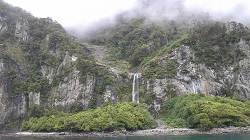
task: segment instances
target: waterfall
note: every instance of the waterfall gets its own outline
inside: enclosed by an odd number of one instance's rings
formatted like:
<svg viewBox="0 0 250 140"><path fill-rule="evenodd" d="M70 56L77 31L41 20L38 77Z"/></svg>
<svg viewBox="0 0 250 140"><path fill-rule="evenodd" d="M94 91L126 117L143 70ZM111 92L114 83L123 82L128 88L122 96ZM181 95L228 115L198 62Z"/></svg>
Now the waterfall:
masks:
<svg viewBox="0 0 250 140"><path fill-rule="evenodd" d="M132 97L132 101L136 103L139 103L139 77L138 73L135 73L134 75L133 82Z"/></svg>
<svg viewBox="0 0 250 140"><path fill-rule="evenodd" d="M194 95L196 92L196 88L194 82L192 80L193 91Z"/></svg>

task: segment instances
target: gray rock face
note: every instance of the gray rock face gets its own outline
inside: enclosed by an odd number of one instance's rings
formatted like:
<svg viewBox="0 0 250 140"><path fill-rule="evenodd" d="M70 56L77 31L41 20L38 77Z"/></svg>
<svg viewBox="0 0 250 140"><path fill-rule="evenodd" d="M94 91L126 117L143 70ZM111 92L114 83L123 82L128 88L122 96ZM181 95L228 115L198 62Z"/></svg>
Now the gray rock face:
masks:
<svg viewBox="0 0 250 140"><path fill-rule="evenodd" d="M205 64L196 64L192 62L190 58L195 58L191 50L188 46L184 46L177 48L168 56L165 56L176 62L176 66L178 67L177 74L174 78L156 79L150 79L146 81L147 85L147 92L155 94L156 98L154 102L155 106L155 109L159 109L162 101L166 100L172 95L169 95L175 93L175 95L186 94L195 94L200 93L208 95L221 95L221 88L226 87L236 92L237 97L246 100L250 100L250 74L249 76L250 68L250 48L243 40L238 44L240 48L246 53L247 57L239 62L239 70L238 72L233 71L235 66L231 66L222 68L223 70L219 73L214 70L210 68L205 66ZM173 89L169 89L170 86Z"/></svg>
<svg viewBox="0 0 250 140"><path fill-rule="evenodd" d="M31 107L33 105L40 105L41 100L40 99L40 93L36 93L30 92L29 95L29 107Z"/></svg>
<svg viewBox="0 0 250 140"><path fill-rule="evenodd" d="M11 116L19 116L25 114L26 110L26 106L25 97L21 95L14 97L15 98L7 97L9 96L5 94L7 93L2 91L4 91L2 85L0 88L0 131L1 129L1 125L5 123L6 120L8 120L8 117Z"/></svg>
<svg viewBox="0 0 250 140"><path fill-rule="evenodd" d="M6 107L6 103L4 95L3 89L1 86L0 91L0 124L2 124L5 119L6 114L5 112L7 105Z"/></svg>
<svg viewBox="0 0 250 140"><path fill-rule="evenodd" d="M4 17L0 17L0 35L5 32L8 28L8 27L5 21L6 19Z"/></svg>
<svg viewBox="0 0 250 140"><path fill-rule="evenodd" d="M116 103L117 101L117 96L116 96L114 87L110 86L107 86L103 95L103 97L104 103L111 102L112 103Z"/></svg>
<svg viewBox="0 0 250 140"><path fill-rule="evenodd" d="M0 131L3 124L4 124L6 120L8 120L10 116L19 116L25 114L26 110L27 110L26 105L26 103L24 95L18 94L20 95L13 95L9 92L8 87L9 80L7 76L6 78L6 74L8 73L9 69L6 68L4 63L2 59L0 61L0 99ZM13 68L18 68L14 66L13 66Z"/></svg>
<svg viewBox="0 0 250 140"><path fill-rule="evenodd" d="M236 89L236 94L242 98L243 99L245 99L250 100L250 46L245 43L245 42L241 40L239 43L239 46L242 51L247 55L247 57L239 62L239 74L235 76L236 81L235 84L237 91Z"/></svg>
<svg viewBox="0 0 250 140"><path fill-rule="evenodd" d="M67 51L62 62L59 66L58 68L54 68L46 66L42 66L41 69L42 76L49 80L49 84L51 84L55 76L59 75L63 68L68 68L73 69L73 73L72 71L68 76L64 78L64 80L60 82L58 86L54 87L52 91L51 92L51 96L49 100L49 105L57 107L64 111L69 111L70 106L76 103L80 103L83 107L87 108L88 106L89 100L91 99L94 92L95 82L95 77L90 75L85 76L87 77L85 83L80 83L80 78L79 71L73 68L72 65L77 59L77 57L73 55L71 56Z"/></svg>
<svg viewBox="0 0 250 140"><path fill-rule="evenodd" d="M49 84L51 84L53 80L54 73L54 69L50 67L46 66L41 66L41 72L43 77L47 77L45 78L49 80Z"/></svg>
<svg viewBox="0 0 250 140"><path fill-rule="evenodd" d="M28 21L23 19L19 19L16 23L15 36L19 38L19 41L23 41L25 42L29 40L29 25Z"/></svg>
<svg viewBox="0 0 250 140"><path fill-rule="evenodd" d="M81 84L79 80L79 71L76 71L73 73L68 77L64 79L64 82L59 85L53 92L52 99L52 104L55 106L62 107L66 108L65 109L71 105L76 102L81 102L83 106L87 107L88 105L88 103L92 96L94 89L95 82L95 78L92 76L88 75L85 84Z"/></svg>

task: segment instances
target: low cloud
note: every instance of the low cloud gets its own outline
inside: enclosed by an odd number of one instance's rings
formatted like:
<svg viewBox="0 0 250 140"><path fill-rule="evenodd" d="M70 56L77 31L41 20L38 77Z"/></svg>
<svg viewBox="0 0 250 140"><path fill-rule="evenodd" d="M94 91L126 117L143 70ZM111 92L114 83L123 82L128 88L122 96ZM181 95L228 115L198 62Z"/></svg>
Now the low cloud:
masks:
<svg viewBox="0 0 250 140"><path fill-rule="evenodd" d="M249 6L250 8L250 1L248 0L185 0L184 3L184 4L186 11L194 13L205 12L203 13L208 13L211 17L213 19L218 20L231 21L231 20L243 23L249 25L250 11Z"/></svg>
<svg viewBox="0 0 250 140"><path fill-rule="evenodd" d="M250 25L250 21L248 20L250 17L250 0L69 0L52 0L21 0L3 0L15 6L19 6L34 15L38 17L50 17L60 23L71 33L78 36L82 36L84 32L106 26L110 26L114 24L116 15L123 13L123 15L130 17L140 14L145 16L152 20L171 19L175 20L179 20L195 18L201 18L200 14L201 15L205 16L205 20L209 17L216 20L231 21L235 21L240 22L246 25Z"/></svg>
<svg viewBox="0 0 250 140"><path fill-rule="evenodd" d="M132 7L128 7L127 12L122 15L128 16L143 15L147 17L152 20L160 20L164 19L177 20L182 20L189 19L190 21L193 19L199 19L204 18L201 20L206 20L210 19L222 21L226 22L229 21L235 21L240 22L246 25L250 25L249 19L250 17L250 9L247 7L250 7L250 1L246 0L190 0L137 0ZM114 24L114 17L109 17L109 19L104 22L102 20L97 24L91 24L87 27L91 27L92 30L96 27L102 27L102 23L106 23L107 26L110 23ZM79 32L87 29L79 26L77 28ZM119 14L118 12L113 15ZM91 26L93 25L99 25L97 26ZM70 28L73 29L75 28Z"/></svg>

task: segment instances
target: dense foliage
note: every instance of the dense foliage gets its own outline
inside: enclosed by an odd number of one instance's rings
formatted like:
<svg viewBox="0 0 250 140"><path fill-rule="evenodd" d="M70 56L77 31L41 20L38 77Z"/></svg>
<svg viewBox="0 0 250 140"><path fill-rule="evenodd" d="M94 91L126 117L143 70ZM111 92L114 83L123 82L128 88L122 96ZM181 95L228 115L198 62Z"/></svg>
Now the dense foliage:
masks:
<svg viewBox="0 0 250 140"><path fill-rule="evenodd" d="M13 97L23 94L27 98L29 92L37 93L41 93L41 100L45 102L50 95L51 90L61 82L75 70L79 70L80 82L85 83L87 74L98 77L98 83L95 87L95 92L99 94L105 90L105 86L111 84L113 80L108 71L109 70L97 65L92 57L88 53L85 45L80 43L76 42L72 36L68 34L60 24L50 18L37 18L28 13L20 8L14 7L1 1L0 2L0 23L1 27L0 32L0 58L5 65L8 86L8 92L12 94ZM76 62L69 62L65 63L64 60L66 56L76 56ZM25 39L16 35L18 26L20 23L21 28L18 32L22 35L26 35ZM45 77L49 70L51 78Z"/></svg>
<svg viewBox="0 0 250 140"><path fill-rule="evenodd" d="M227 98L221 97L209 97L202 94L193 94L191 95L182 95L178 97L173 98L165 102L163 107L164 117L163 117L166 121L167 125L170 127L184 127L195 128L206 129L226 127L233 126L237 126L241 127L250 125L250 102L242 102Z"/></svg>
<svg viewBox="0 0 250 140"><path fill-rule="evenodd" d="M238 44L242 38L248 44L250 40L250 30L242 24L233 21L225 23L211 20L201 21L193 21L190 25L188 20L184 23L177 20L175 21L171 20L151 21L143 16L138 16L127 18L123 15L119 15L117 19L116 23L113 27L109 27L104 33L100 33L97 35L93 35L89 40L92 44L107 45L111 50L113 59L119 59L128 61L133 68L139 66L144 76L148 78L159 78L172 77L176 75L176 67L175 62L171 60L167 60L167 63L160 63L161 59L173 51L177 47L188 44L194 53L194 57L190 61L197 63L202 63L218 72L223 67L234 66L237 71L237 63L245 57L244 52L240 49Z"/></svg>
<svg viewBox="0 0 250 140"><path fill-rule="evenodd" d="M156 123L153 118L149 113L142 105L131 102L132 103L125 103L119 104L115 106L109 105L92 110L89 110L82 112L74 114L61 114L38 118L35 118L30 121L24 122L22 126L22 131L50 132L55 131L72 131L76 132L99 131L109 131L125 129L127 130L148 129L156 127Z"/></svg>
<svg viewBox="0 0 250 140"><path fill-rule="evenodd" d="M169 42L176 35L177 31L177 23L174 21L166 21L158 23L155 23L151 21L148 21L146 17L142 16L135 17L131 18L127 18L121 15L117 17L116 25L106 33L103 35L95 36L90 39L91 43L105 45L110 46L116 52L111 55L117 59L123 59L129 61L132 66L138 66L144 59L146 57L152 54L153 52Z"/></svg>
<svg viewBox="0 0 250 140"><path fill-rule="evenodd" d="M187 26L183 26L182 23L179 23L173 20L169 20L167 19L159 21L153 21L144 16L137 16L129 18L121 14L116 17L116 24L113 26L106 29L104 33L97 32L98 34L91 35L87 40L93 44L102 45L106 45L110 51L110 59L115 60L124 60L129 62L132 67L130 68L139 67L145 77L150 78L159 78L172 77L176 75L176 69L175 62L169 59L166 64L160 63L162 56L170 52L173 48L181 46L182 42L187 36Z"/></svg>
<svg viewBox="0 0 250 140"><path fill-rule="evenodd" d="M109 105L104 107L75 114L52 113L43 106L35 106L29 107L28 93L41 93L42 104L47 101L52 89L60 84L74 71L78 71L81 84L85 84L86 79L90 76L95 76L95 82L94 93L90 100L88 108L97 108L97 101L102 102L97 96L102 94L106 89L107 85L113 85L121 101L131 101L131 81L123 82L116 82L106 66L96 64L93 58L89 56L85 45L76 42L72 36L68 35L61 25L50 18L36 18L19 8L14 8L0 0L0 20L1 24L0 35L0 58L3 62L6 73L2 71L1 75L7 77L3 80L7 84L6 89L13 97L20 95L25 95L28 109L28 117L34 117L31 122L24 122L22 130L41 131L110 131L120 129L134 130L139 129L146 129L155 127L155 123L153 119L142 106L132 103L113 106ZM148 20L145 16L125 17L121 15L117 17L115 25L107 30L102 34L88 39L91 43L101 45L106 45L111 53L112 60L128 61L133 68L138 67L145 78L173 78L177 73L176 59L170 59L169 54L177 47L188 44L193 51L195 56L191 61L197 63L202 63L218 72L221 67L235 66L233 71L239 71L239 65L236 64L246 56L240 49L238 43L242 40L249 44L250 39L250 33L249 29L240 23L233 22L225 23L211 21L207 22L198 22L193 25L171 20L164 20L157 22ZM205 97L201 95L184 95L177 98L172 99L166 102L164 106L164 111L166 120L170 126L172 126L208 129L215 127L236 126L245 126L249 125L250 104L219 97ZM141 102L153 105L155 97L153 93L147 93L141 86L140 93L140 100ZM18 23L27 30L28 39L24 40L15 34ZM168 93L169 99L177 95L172 84L166 86L164 92ZM232 86L229 84L222 87L221 92L227 96L231 96L233 93ZM70 56L77 56L77 61L63 64L66 54ZM72 104L70 112L78 112L83 108L81 104ZM43 68L52 72L50 81L46 76L46 72L42 72ZM125 79L129 76L126 72L120 75ZM14 120L22 120L18 118L11 118Z"/></svg>
<svg viewBox="0 0 250 140"><path fill-rule="evenodd" d="M250 39L250 30L242 24L241 23L233 22L228 23L216 22L210 21L212 22L196 23L190 31L188 40L187 44L191 46L195 54L196 59L195 57L194 61L198 63L205 63L207 66L217 70L221 67L226 67L234 64L238 62L245 57L245 54L239 48L237 44L242 39L248 43Z"/></svg>

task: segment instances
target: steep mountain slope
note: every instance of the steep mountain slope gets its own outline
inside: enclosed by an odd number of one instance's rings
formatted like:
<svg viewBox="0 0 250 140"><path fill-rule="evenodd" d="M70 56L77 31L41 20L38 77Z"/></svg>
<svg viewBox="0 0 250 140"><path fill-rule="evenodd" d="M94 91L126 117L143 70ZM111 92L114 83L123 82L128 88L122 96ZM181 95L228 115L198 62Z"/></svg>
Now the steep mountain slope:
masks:
<svg viewBox="0 0 250 140"><path fill-rule="evenodd" d="M188 93L201 93L209 95L217 95L235 98L242 100L249 100L249 76L248 72L250 68L249 61L249 49L250 30L242 24L233 21L225 23L211 20L191 19L183 22L178 20L174 21L165 19L157 22L150 20L146 17L142 16L137 16L129 18L118 16L116 25L111 29L101 34L99 33L88 38L88 41L95 44L106 45L113 53L113 59L126 60L132 65L132 70L137 69L137 72L141 74L140 94L143 96L141 102L150 101L146 103L153 105L156 110L160 109L163 101L178 95ZM151 99L146 101L144 97Z"/></svg>
<svg viewBox="0 0 250 140"><path fill-rule="evenodd" d="M23 119L31 117L37 117L48 113L48 110L58 110L68 112L75 112L89 108L95 108L107 102L116 102L125 97L118 96L116 88L113 83L120 80L107 66L96 63L94 58L89 54L91 51L86 44L81 44L76 42L74 37L70 36L62 27L59 23L49 18L36 18L19 8L13 7L0 0L0 76L0 129L17 129Z"/></svg>
<svg viewBox="0 0 250 140"><path fill-rule="evenodd" d="M132 89L133 75L137 72L139 79L139 101L157 118L164 101L182 94L199 93L216 96L224 96L242 100L250 100L250 78L249 74L250 66L250 56L249 49L250 33L249 29L240 23L234 22L223 23L203 18L179 20L152 20L143 15L128 17L122 14L117 16L116 24L105 29L98 29L98 33L93 31L85 41L90 44L79 43L63 29L61 25L49 18L36 18L19 8L13 7L0 1L0 129L18 129L21 123L25 119L54 115L58 115L60 111L75 113L86 109L93 108L107 104L115 104L121 102L129 102L132 98Z"/></svg>

